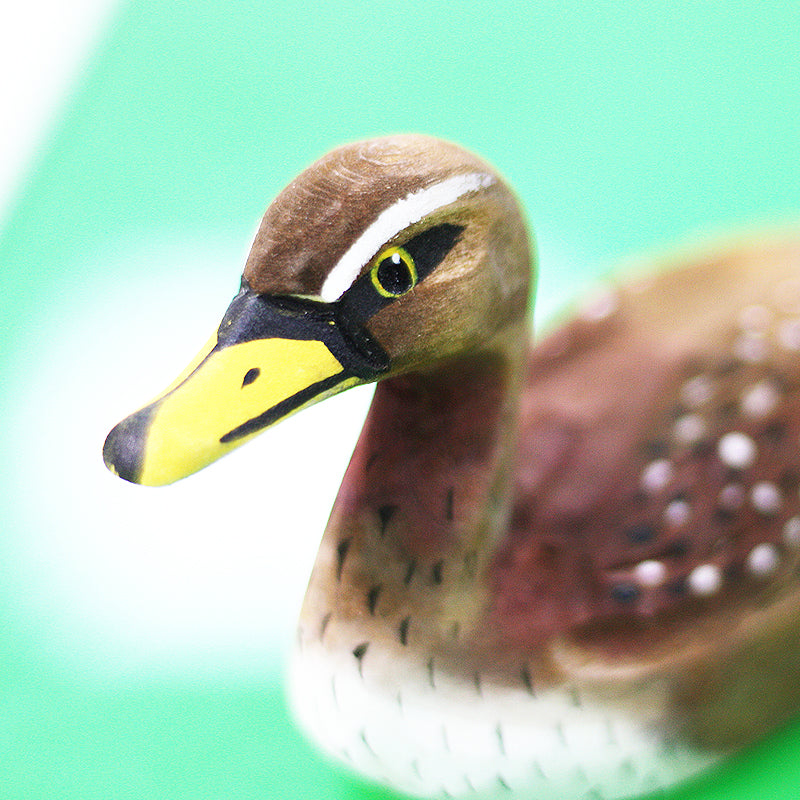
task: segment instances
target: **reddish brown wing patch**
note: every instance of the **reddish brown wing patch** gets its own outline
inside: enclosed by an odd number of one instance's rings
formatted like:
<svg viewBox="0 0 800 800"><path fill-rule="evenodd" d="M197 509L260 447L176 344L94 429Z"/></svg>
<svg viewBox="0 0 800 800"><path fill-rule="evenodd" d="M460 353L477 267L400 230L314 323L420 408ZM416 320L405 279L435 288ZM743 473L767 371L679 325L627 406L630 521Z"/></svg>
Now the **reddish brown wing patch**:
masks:
<svg viewBox="0 0 800 800"><path fill-rule="evenodd" d="M600 316L586 313L572 320L536 348L531 358L525 396L515 498L508 536L492 566L492 615L507 638L523 646L586 625L653 620L687 613L710 614L721 605L748 600L761 602L789 579L797 561L800 521L800 296L790 290L799 256L793 246L765 261L764 254L742 251L655 279L650 287L635 286L622 290Z"/></svg>

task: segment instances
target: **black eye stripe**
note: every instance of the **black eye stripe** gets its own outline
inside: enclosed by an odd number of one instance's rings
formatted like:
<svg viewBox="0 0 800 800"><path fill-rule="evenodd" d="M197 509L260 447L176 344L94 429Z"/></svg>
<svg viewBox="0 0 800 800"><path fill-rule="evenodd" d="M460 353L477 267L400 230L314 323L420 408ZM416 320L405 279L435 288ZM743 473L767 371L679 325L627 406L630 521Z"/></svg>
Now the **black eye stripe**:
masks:
<svg viewBox="0 0 800 800"><path fill-rule="evenodd" d="M397 248L392 248L389 252L405 252L411 257L416 275L412 282L412 286L422 282L436 267L453 247L464 229L462 226L446 223L431 228L420 233ZM345 317L352 322L362 324L384 307L403 295L403 293L383 292L375 286L375 267L368 272L360 276L336 304L339 318Z"/></svg>
<svg viewBox="0 0 800 800"><path fill-rule="evenodd" d="M414 259L420 283L441 262L454 245L464 228L460 226L446 223L431 228L417 235L402 246Z"/></svg>

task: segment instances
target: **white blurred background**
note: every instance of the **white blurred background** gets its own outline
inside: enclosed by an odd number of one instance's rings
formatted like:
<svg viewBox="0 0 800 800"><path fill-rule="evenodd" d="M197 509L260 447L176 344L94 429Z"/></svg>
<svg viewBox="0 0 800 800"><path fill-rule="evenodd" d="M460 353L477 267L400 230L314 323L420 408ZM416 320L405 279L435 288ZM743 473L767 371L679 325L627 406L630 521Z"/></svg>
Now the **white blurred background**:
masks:
<svg viewBox="0 0 800 800"><path fill-rule="evenodd" d="M14 461L10 488L19 502L3 514L13 531L7 543L17 568L9 577L21 628L38 637L41 657L78 674L97 670L117 679L143 673L225 671L262 675L267 661L277 670L288 645L316 547L371 395L368 386L306 411L193 479L161 491L131 486L108 475L99 454L109 427L167 385L214 328L236 288L246 243L210 235L200 244L166 234L158 241L111 243L107 252L86 253L96 275L109 265L107 281L77 287L61 308L34 308L27 323L35 335L26 340L25 368L5 378L3 389L16 399L5 444ZM0 105L5 111L0 133L0 221L6 219L94 54L123 4L117 0L31 0L6 11L0 32ZM162 263L193 270L193 285L187 289L168 273L139 279L139 265ZM146 320L166 320L159 329Z"/></svg>
<svg viewBox="0 0 800 800"><path fill-rule="evenodd" d="M39 150L66 104L70 93L88 62L94 47L121 4L120 0L26 0L6 3L0 18L0 104L3 117L0 127L0 220L5 219L8 206L18 191Z"/></svg>

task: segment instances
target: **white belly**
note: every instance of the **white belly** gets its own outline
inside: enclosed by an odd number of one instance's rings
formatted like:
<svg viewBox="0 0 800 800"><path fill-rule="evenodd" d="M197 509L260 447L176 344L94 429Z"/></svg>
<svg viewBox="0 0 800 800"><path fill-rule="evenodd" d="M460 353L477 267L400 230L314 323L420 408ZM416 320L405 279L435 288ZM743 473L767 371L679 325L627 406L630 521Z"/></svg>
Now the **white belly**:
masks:
<svg viewBox="0 0 800 800"><path fill-rule="evenodd" d="M429 660L419 662L370 649L357 659L350 651L332 653L317 642L303 644L294 655L290 679L292 705L303 728L325 751L374 780L420 797L511 798L515 800L630 797L681 781L714 763L716 757L671 740L644 701L640 703L607 703L573 689L531 690L456 682Z"/></svg>

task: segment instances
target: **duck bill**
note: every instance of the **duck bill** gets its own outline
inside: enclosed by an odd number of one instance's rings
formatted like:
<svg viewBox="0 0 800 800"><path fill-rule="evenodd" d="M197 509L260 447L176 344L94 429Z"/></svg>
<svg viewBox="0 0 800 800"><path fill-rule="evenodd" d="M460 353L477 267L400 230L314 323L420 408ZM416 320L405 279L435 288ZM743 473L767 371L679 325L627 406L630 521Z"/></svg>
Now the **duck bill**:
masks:
<svg viewBox="0 0 800 800"><path fill-rule="evenodd" d="M281 419L328 396L375 377L381 365L366 365L327 307L278 307L246 290L237 296L215 335L181 375L162 395L115 426L106 439L103 454L107 467L122 479L145 485L165 485L198 471Z"/></svg>

